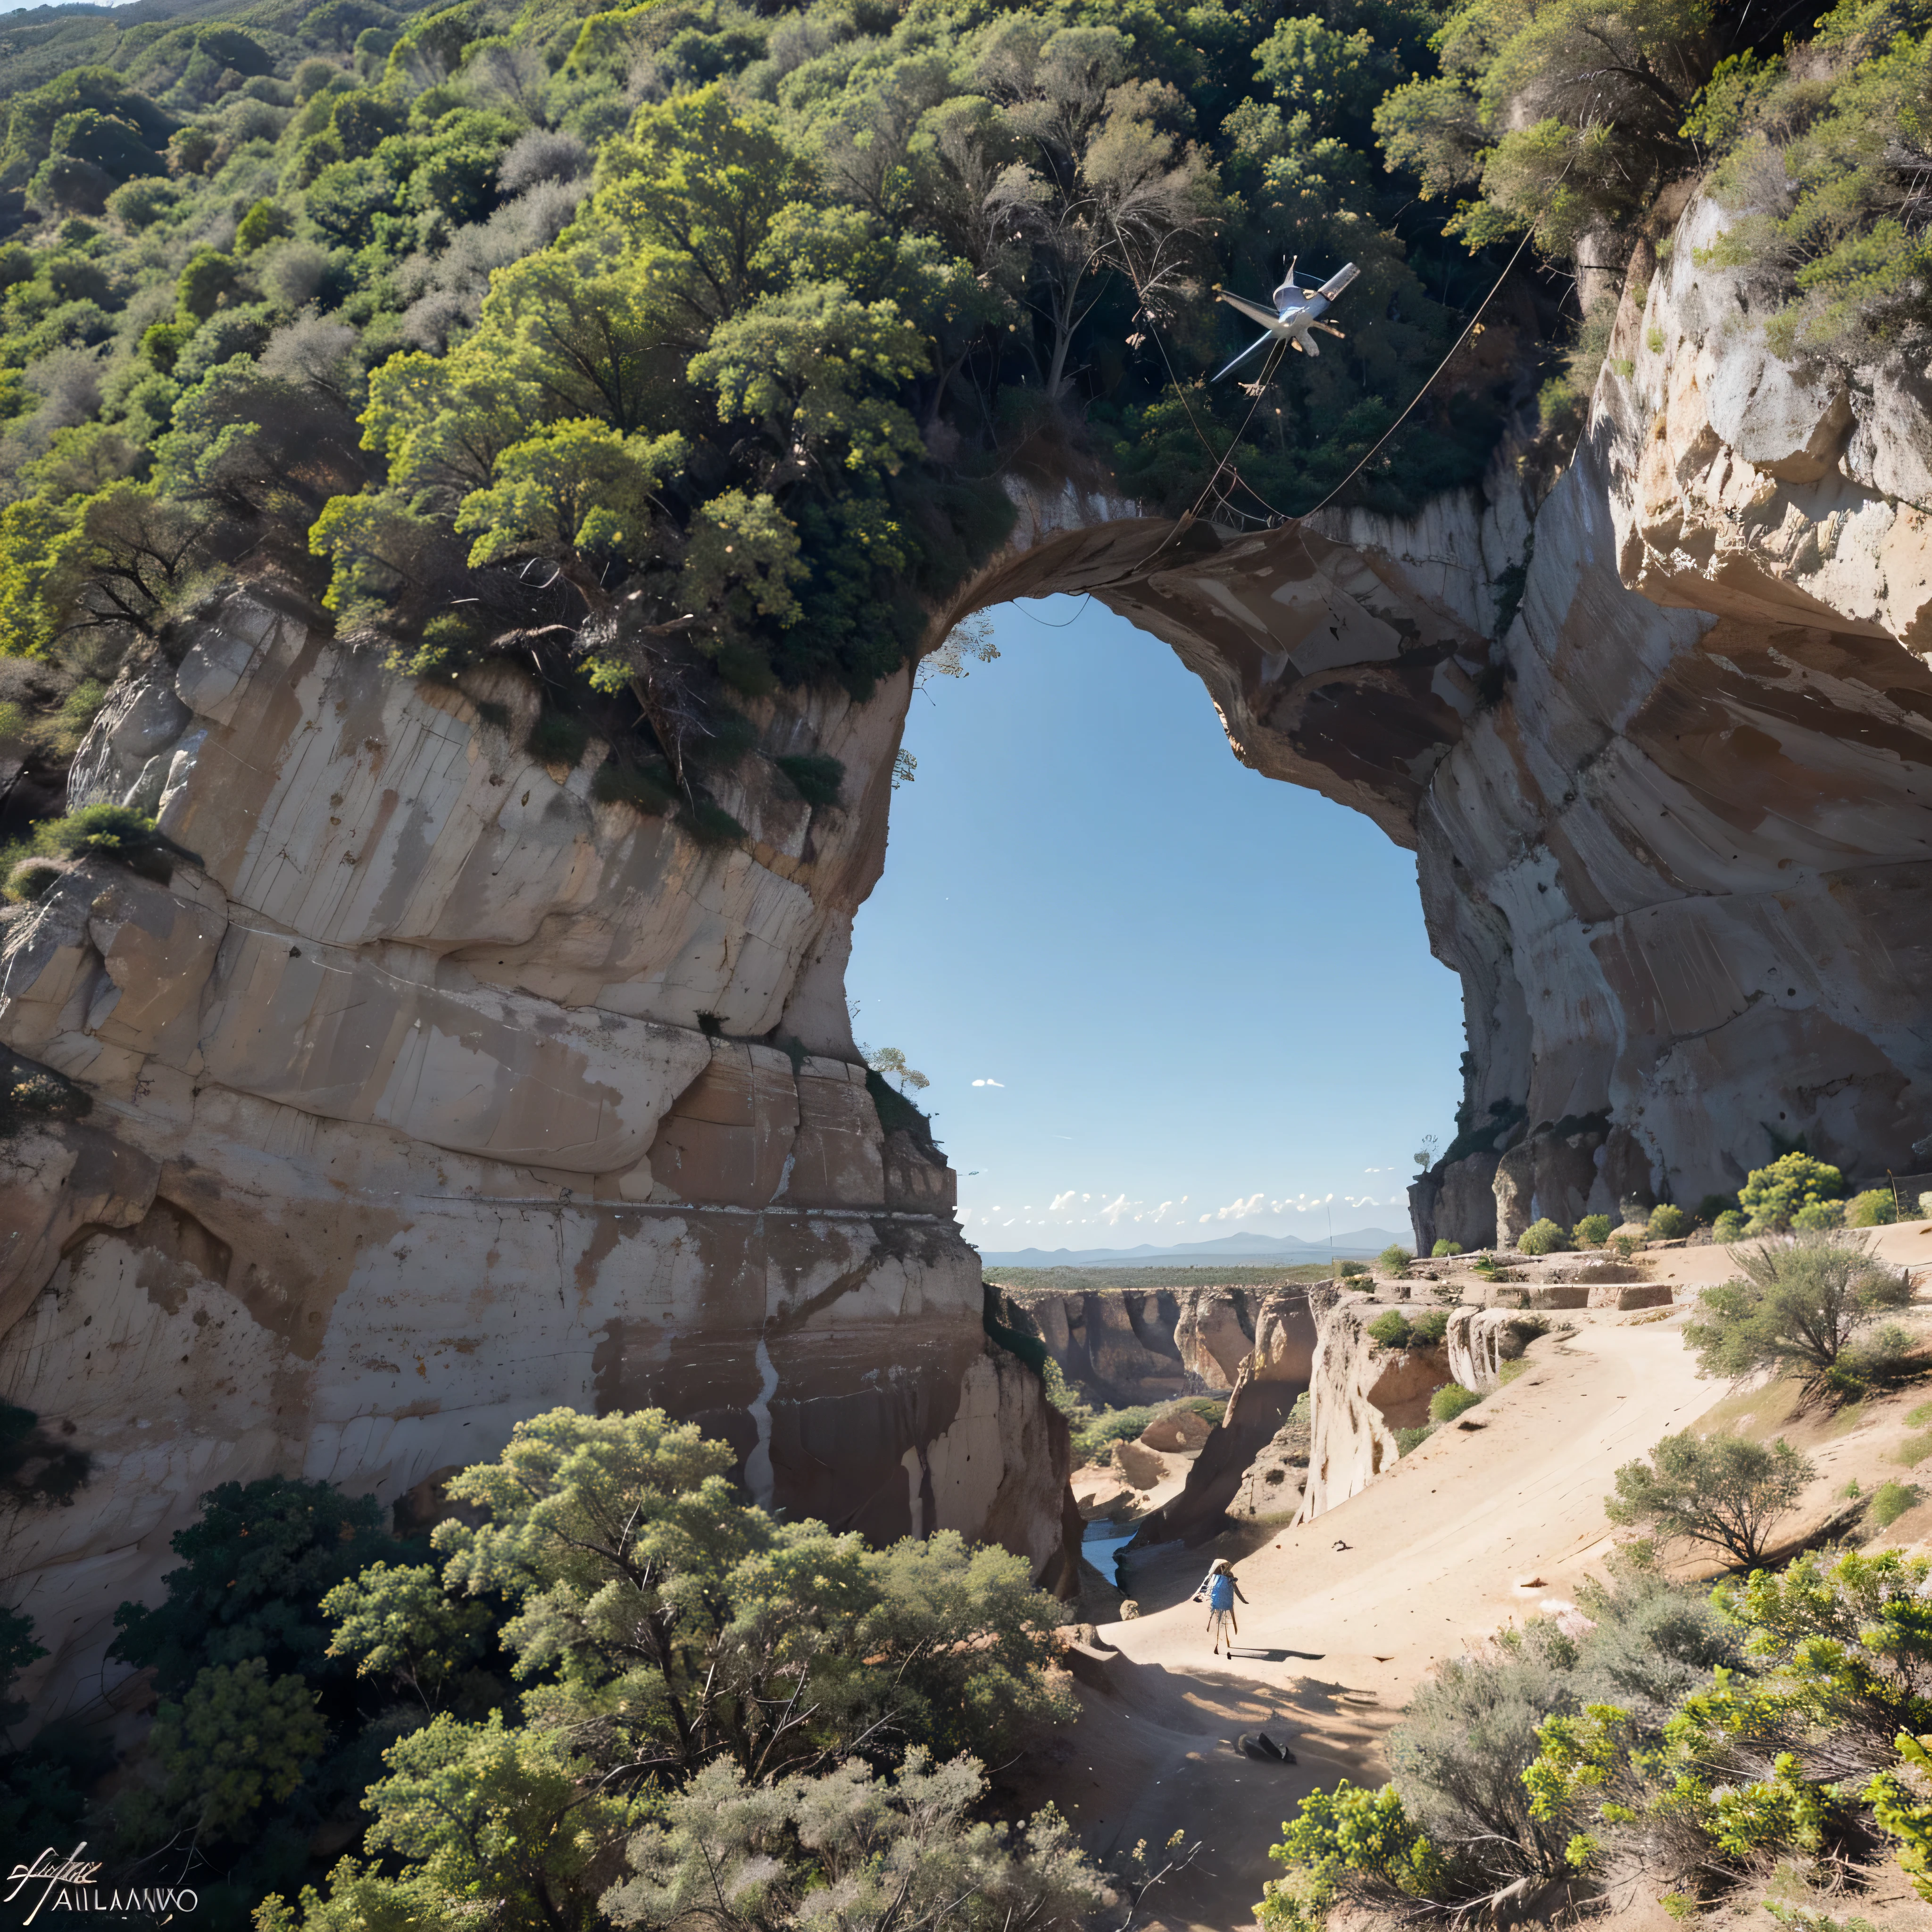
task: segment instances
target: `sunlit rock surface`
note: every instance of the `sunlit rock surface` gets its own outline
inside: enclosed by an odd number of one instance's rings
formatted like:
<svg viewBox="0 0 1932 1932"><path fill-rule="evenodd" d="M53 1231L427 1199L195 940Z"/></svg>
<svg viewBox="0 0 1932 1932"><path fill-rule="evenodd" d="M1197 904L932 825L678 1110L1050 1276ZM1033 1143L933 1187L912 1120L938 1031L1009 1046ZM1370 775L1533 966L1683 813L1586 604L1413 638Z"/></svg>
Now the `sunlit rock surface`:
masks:
<svg viewBox="0 0 1932 1932"><path fill-rule="evenodd" d="M202 1490L274 1472L326 1478L394 1503L498 1449L517 1419L562 1403L598 1410L660 1404L731 1442L754 1497L884 1538L949 1526L1022 1550L1048 1582L1065 1582L1066 1434L1030 1370L986 1340L977 1258L957 1234L944 1157L903 1129L887 1139L851 1041L842 983L853 910L876 878L907 679L864 706L822 698L761 727L844 763L848 809L812 808L748 758L720 790L748 834L742 849L704 850L668 823L592 799L597 747L573 770L546 769L521 752L538 700L524 680L498 669L441 687L410 683L266 603L238 602L203 629L182 660L122 687L75 766L72 802L131 799L194 858L164 884L89 862L8 923L0 976L0 1043L68 1080L77 1118L23 1118L0 1142L0 1390L92 1458L93 1475L71 1508L22 1518L10 1553L50 1655L29 1687L44 1714L95 1683L118 1602L152 1599Z"/></svg>

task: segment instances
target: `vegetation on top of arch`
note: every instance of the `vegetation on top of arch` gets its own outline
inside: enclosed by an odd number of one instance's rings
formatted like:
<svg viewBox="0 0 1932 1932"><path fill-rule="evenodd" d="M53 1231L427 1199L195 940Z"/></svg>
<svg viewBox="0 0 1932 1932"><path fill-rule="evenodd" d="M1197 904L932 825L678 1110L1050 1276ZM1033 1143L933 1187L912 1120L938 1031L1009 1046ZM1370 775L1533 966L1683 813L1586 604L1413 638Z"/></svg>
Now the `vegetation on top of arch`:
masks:
<svg viewBox="0 0 1932 1932"><path fill-rule="evenodd" d="M820 0L802 8L676 0L599 10L563 0L474 0L413 11L382 0L258 1L214 22L35 22L13 37L1 161L0 649L41 655L124 650L226 579L266 572L296 586L416 675L443 675L509 642L571 658L602 689L628 692L675 768L682 719L719 694L832 681L860 695L905 662L938 608L1010 526L1010 480L1102 472L1154 511L1193 506L1216 470L1223 514L1298 514L1330 495L1399 512L1478 475L1557 318L1523 286L1372 463L1352 476L1436 368L1501 261L1469 255L1533 217L1482 172L1508 146L1419 146L1416 102L1549 97L1587 146L1593 109L1548 85L1571 42L1479 6L1316 0L1063 0L1018 8L974 0ZM1264 290L1292 255L1311 269L1357 261L1342 342L1278 368L1258 394L1202 380L1228 345L1211 284ZM1672 0L1660 14L1698 110L1714 16L1701 0ZM1526 10L1583 34L1586 0ZM1447 204L1475 168L1489 212ZM48 75L49 51L86 42L86 63Z"/></svg>

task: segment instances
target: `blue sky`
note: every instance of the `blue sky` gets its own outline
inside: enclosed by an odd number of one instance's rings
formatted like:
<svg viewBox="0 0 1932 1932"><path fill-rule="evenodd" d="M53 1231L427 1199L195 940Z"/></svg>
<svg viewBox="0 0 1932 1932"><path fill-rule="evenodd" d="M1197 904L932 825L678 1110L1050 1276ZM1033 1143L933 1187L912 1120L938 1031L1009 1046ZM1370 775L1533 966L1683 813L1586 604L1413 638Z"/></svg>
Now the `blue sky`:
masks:
<svg viewBox="0 0 1932 1932"><path fill-rule="evenodd" d="M1412 860L1358 814L1239 765L1204 688L1166 647L1090 602L1053 598L992 613L999 658L916 693L905 739L917 776L895 794L885 875L858 918L848 984L861 1042L898 1047L932 1084L920 1098L958 1172L964 1230L982 1248L1169 1245L1242 1232L1319 1235L1371 1224L1406 1230L1406 1190L1420 1136L1451 1138L1462 1036L1459 983L1427 951Z"/></svg>

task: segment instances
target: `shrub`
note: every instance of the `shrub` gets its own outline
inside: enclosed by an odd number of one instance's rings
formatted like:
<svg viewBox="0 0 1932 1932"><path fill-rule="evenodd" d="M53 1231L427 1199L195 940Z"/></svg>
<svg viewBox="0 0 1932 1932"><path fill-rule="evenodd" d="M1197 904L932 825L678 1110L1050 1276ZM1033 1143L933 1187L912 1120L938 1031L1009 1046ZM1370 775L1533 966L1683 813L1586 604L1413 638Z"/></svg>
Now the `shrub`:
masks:
<svg viewBox="0 0 1932 1932"><path fill-rule="evenodd" d="M1720 1216L1737 1208L1737 1199L1736 1196L1710 1193L1701 1198L1694 1212L1694 1219L1700 1225L1714 1225Z"/></svg>
<svg viewBox="0 0 1932 1932"><path fill-rule="evenodd" d="M1445 1339L1449 1314L1444 1310L1432 1310L1414 1317L1410 1325L1412 1342L1416 1346L1432 1346L1440 1345Z"/></svg>
<svg viewBox="0 0 1932 1932"><path fill-rule="evenodd" d="M1432 1420L1438 1424L1451 1422L1484 1400L1481 1394L1453 1382L1436 1390L1430 1399L1430 1413Z"/></svg>
<svg viewBox="0 0 1932 1932"><path fill-rule="evenodd" d="M1868 1512L1873 1523L1881 1529L1888 1528L1920 1500L1921 1493L1916 1486L1888 1480L1880 1484L1873 1492Z"/></svg>
<svg viewBox="0 0 1932 1932"><path fill-rule="evenodd" d="M1432 1244L1431 1252L1432 1257L1439 1258L1454 1256L1462 1252L1456 1244L1447 1238L1438 1238Z"/></svg>
<svg viewBox="0 0 1932 1932"><path fill-rule="evenodd" d="M1816 1232L1828 1231L1843 1226L1844 1216L1844 1204L1834 1202L1813 1202L1806 1203L1791 1216L1790 1225L1792 1228Z"/></svg>
<svg viewBox="0 0 1932 1932"><path fill-rule="evenodd" d="M1090 1463L1105 1462L1114 1442L1132 1440L1144 1432L1159 1411L1146 1405L1089 1412L1088 1419L1076 1424L1070 1415L1074 1452L1079 1460Z"/></svg>
<svg viewBox="0 0 1932 1932"><path fill-rule="evenodd" d="M1713 1224L1713 1235L1718 1242L1728 1246L1744 1238L1747 1226L1745 1216L1737 1209L1726 1209L1718 1214Z"/></svg>
<svg viewBox="0 0 1932 1932"><path fill-rule="evenodd" d="M802 800L813 806L835 807L840 804L840 790L844 776L844 766L836 759L818 754L796 754L778 757L773 761Z"/></svg>
<svg viewBox="0 0 1932 1932"><path fill-rule="evenodd" d="M1573 1232L1573 1240L1578 1247L1601 1247L1609 1239L1612 1226L1608 1215L1598 1214L1584 1216L1576 1224Z"/></svg>
<svg viewBox="0 0 1932 1932"><path fill-rule="evenodd" d="M1664 1240L1678 1239L1690 1232L1690 1219L1682 1209L1671 1204L1660 1204L1653 1209L1648 1220L1648 1232L1654 1238Z"/></svg>
<svg viewBox="0 0 1932 1932"><path fill-rule="evenodd" d="M178 861L189 856L158 832L154 819L124 806L98 802L68 816L48 821L37 829L34 842L40 854L76 860L94 857L122 863L142 876L165 884Z"/></svg>
<svg viewBox="0 0 1932 1932"><path fill-rule="evenodd" d="M1382 1314L1367 1326L1366 1332L1370 1339L1379 1346L1390 1349L1402 1349L1408 1347L1412 1331L1409 1322L1400 1312L1393 1310Z"/></svg>
<svg viewBox="0 0 1932 1932"><path fill-rule="evenodd" d="M1564 1232L1553 1220L1544 1216L1532 1223L1520 1237L1516 1246L1521 1252L1534 1256L1565 1250L1570 1244Z"/></svg>
<svg viewBox="0 0 1932 1932"><path fill-rule="evenodd" d="M1643 1526L1666 1540L1695 1542L1724 1552L1748 1567L1761 1561L1772 1526L1791 1512L1815 1467L1782 1438L1768 1446L1726 1435L1704 1439L1688 1431L1663 1438L1651 1451L1651 1461L1625 1464L1615 1473L1616 1494L1606 1501L1606 1513L1613 1524Z"/></svg>
<svg viewBox="0 0 1932 1932"><path fill-rule="evenodd" d="M1740 1204L1749 1219L1749 1232L1785 1228L1805 1206L1838 1199L1845 1191L1842 1172L1799 1150L1784 1154L1765 1168L1752 1172L1739 1194Z"/></svg>
<svg viewBox="0 0 1932 1932"><path fill-rule="evenodd" d="M1897 1204L1892 1189L1888 1188L1869 1189L1853 1197L1845 1204L1844 1224L1854 1228L1893 1225L1898 1219Z"/></svg>
<svg viewBox="0 0 1932 1932"><path fill-rule="evenodd" d="M1355 1280L1367 1276L1370 1271L1366 1264L1358 1261L1352 1260L1343 1260L1337 1264L1337 1274L1339 1277L1346 1280Z"/></svg>
<svg viewBox="0 0 1932 1932"><path fill-rule="evenodd" d="M587 749L590 735L588 728L580 720L566 713L546 709L539 713L526 740L525 749L530 756L547 767L560 766L574 770Z"/></svg>
<svg viewBox="0 0 1932 1932"><path fill-rule="evenodd" d="M1433 1432L1431 1426L1398 1428L1395 1432L1399 1456L1406 1456Z"/></svg>
<svg viewBox="0 0 1932 1932"><path fill-rule="evenodd" d="M701 846L716 848L736 844L747 836L745 827L728 811L709 800L700 799L687 806L679 814L677 823Z"/></svg>
<svg viewBox="0 0 1932 1932"><path fill-rule="evenodd" d="M8 875L4 889L6 898L16 902L30 902L44 896L64 874L64 868L45 857L31 857L15 865Z"/></svg>
<svg viewBox="0 0 1932 1932"><path fill-rule="evenodd" d="M607 760L592 776L592 796L600 803L628 805L646 816L662 816L670 810L676 802L676 794L668 767L636 767Z"/></svg>
<svg viewBox="0 0 1932 1932"><path fill-rule="evenodd" d="M1696 1318L1685 1326L1685 1338L1708 1372L1736 1378L1762 1367L1798 1369L1814 1388L1823 1386L1856 1336L1880 1311L1910 1303L1910 1278L1873 1258L1863 1238L1806 1231L1784 1243L1760 1244L1738 1252L1743 1274L1702 1292Z"/></svg>
<svg viewBox="0 0 1932 1932"><path fill-rule="evenodd" d="M1376 1267L1379 1272L1390 1276L1399 1276L1402 1274L1414 1258L1411 1252L1396 1244L1392 1244L1382 1252L1377 1258Z"/></svg>

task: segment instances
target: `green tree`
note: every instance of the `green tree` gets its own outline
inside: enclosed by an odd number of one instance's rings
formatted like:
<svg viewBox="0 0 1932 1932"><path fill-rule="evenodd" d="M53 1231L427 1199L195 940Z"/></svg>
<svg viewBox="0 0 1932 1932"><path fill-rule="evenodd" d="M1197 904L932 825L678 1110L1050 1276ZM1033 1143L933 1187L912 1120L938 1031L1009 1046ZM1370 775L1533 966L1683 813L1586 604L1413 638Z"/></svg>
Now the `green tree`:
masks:
<svg viewBox="0 0 1932 1932"><path fill-rule="evenodd" d="M625 437L604 424L579 417L548 426L508 448L496 460L491 484L466 496L454 520L457 530L473 538L469 560L474 566L515 557L544 560L567 579L593 614L608 612L615 602L610 587L663 544L664 510L658 496L665 480L682 463L687 446L680 435Z"/></svg>
<svg viewBox="0 0 1932 1932"><path fill-rule="evenodd" d="M1391 165L1418 176L1426 197L1474 190L1446 226L1474 248L1529 228L1546 253L1573 256L1588 235L1610 258L1617 231L1628 228L1666 181L1692 164L1695 152L1682 128L1724 48L1708 0L1648 0L1640 6L1607 7L1600 0L1466 0L1454 8L1438 38L1442 72L1396 88L1375 111L1375 126Z"/></svg>
<svg viewBox="0 0 1932 1932"><path fill-rule="evenodd" d="M1881 1312L1910 1304L1910 1277L1880 1263L1870 1252L1869 1238L1825 1232L1802 1232L1791 1237L1738 1250L1736 1258L1743 1274L1701 1292L1696 1318L1685 1325L1685 1341L1696 1351L1706 1372L1736 1378L1762 1367L1798 1370L1812 1388L1823 1387L1835 1370L1856 1366L1857 1337Z"/></svg>
<svg viewBox="0 0 1932 1932"><path fill-rule="evenodd" d="M566 1732L618 1779L684 1780L721 1756L759 1780L829 1762L841 1751L955 1724L966 1744L1001 1738L1024 1718L1064 1716L1066 1707L1044 1676L1056 1607L1028 1583L1023 1563L942 1537L878 1552L813 1522L781 1525L742 1500L725 1478L734 1453L654 1411L593 1418L561 1409L520 1424L499 1462L467 1469L450 1485L454 1499L486 1507L491 1519L478 1528L447 1522L435 1532L449 1589L501 1592L519 1606L502 1638L516 1654L531 1722Z"/></svg>
<svg viewBox="0 0 1932 1932"><path fill-rule="evenodd" d="M1841 1171L1803 1152L1793 1151L1780 1156L1766 1168L1752 1172L1738 1195L1742 1209L1749 1218L1749 1232L1757 1233L1786 1228L1805 1208L1837 1202L1844 1194L1845 1184Z"/></svg>
<svg viewBox="0 0 1932 1932"><path fill-rule="evenodd" d="M619 1925L653 1928L704 1924L721 1932L788 1932L824 1923L827 1904L849 1932L883 1932L912 1924L940 1932L984 1932L1021 1924L1049 1932L1076 1932L1112 1893L1057 1813L1048 1809L1021 1831L976 1820L971 1814L986 1790L982 1768L969 1757L937 1764L916 1749L890 1780L854 1760L817 1778L789 1778L773 1786L748 1784L738 1766L722 1762L707 1768L630 1840L628 1856L634 1875L608 1893L604 1907Z"/></svg>
<svg viewBox="0 0 1932 1932"><path fill-rule="evenodd" d="M181 1702L162 1702L149 1744L160 1780L158 1791L134 1801L129 1808L126 1828L137 1841L159 1844L177 1831L185 1831L194 1842L236 1838L262 1807L287 1799L311 1772L328 1740L328 1726L314 1707L316 1694L298 1675L271 1676L266 1663L258 1656L234 1665L213 1665L199 1671Z"/></svg>
<svg viewBox="0 0 1932 1932"><path fill-rule="evenodd" d="M1612 1523L1642 1526L1667 1540L1693 1542L1722 1551L1748 1567L1760 1563L1772 1528L1794 1508L1805 1486L1816 1473L1814 1465L1781 1438L1768 1446L1730 1436L1701 1438L1688 1431L1663 1438L1652 1449L1650 1462L1632 1462L1615 1472L1616 1495L1606 1501L1606 1513Z"/></svg>
<svg viewBox="0 0 1932 1932"><path fill-rule="evenodd" d="M165 1599L158 1607L124 1603L114 1616L119 1634L109 1654L136 1668L151 1668L163 1695L180 1696L206 1667L262 1659L272 1676L328 1677L330 1631L320 1606L324 1594L394 1547L380 1527L380 1511L373 1498L350 1498L330 1485L274 1477L220 1486L202 1496L199 1520L173 1534L170 1545L184 1563L163 1578Z"/></svg>
<svg viewBox="0 0 1932 1932"><path fill-rule="evenodd" d="M334 1625L328 1655L355 1658L358 1677L386 1672L431 1710L439 1705L458 1673L481 1656L489 1636L490 1619L484 1605L455 1601L446 1593L434 1567L378 1563L334 1586L321 1600L320 1609Z"/></svg>

